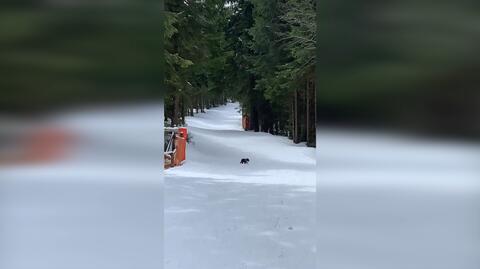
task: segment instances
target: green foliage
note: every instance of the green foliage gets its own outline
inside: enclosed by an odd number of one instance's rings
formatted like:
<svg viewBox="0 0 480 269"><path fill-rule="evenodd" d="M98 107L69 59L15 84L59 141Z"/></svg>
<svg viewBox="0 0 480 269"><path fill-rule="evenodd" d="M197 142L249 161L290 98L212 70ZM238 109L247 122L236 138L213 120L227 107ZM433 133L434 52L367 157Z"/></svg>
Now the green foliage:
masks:
<svg viewBox="0 0 480 269"><path fill-rule="evenodd" d="M314 75L315 49L315 3L310 0L208 0L200 1L188 0L181 2L171 0L166 4L169 15L167 21L165 34L168 39L167 54L168 72L167 77L170 87L166 114L172 125L180 124L186 111L193 111L201 101L201 106L225 102L226 97L240 101L244 113L251 116L254 130L286 135L292 127L292 94L294 90L305 90L306 80ZM303 109L298 108L302 114Z"/></svg>
<svg viewBox="0 0 480 269"><path fill-rule="evenodd" d="M167 67L166 74L166 82L168 87L167 96L167 106L166 117L170 119L172 125L181 124L188 109L198 108L203 109L215 102L219 102L219 96L225 96L225 80L227 65L227 60L232 54L225 48L226 44L224 29L227 23L228 11L223 0L207 0L203 1L187 0L183 1L169 0L166 4L167 13L165 23L165 34L166 42L165 51Z"/></svg>
<svg viewBox="0 0 480 269"><path fill-rule="evenodd" d="M260 114L260 121L266 121L275 122L285 127L283 131L287 132L290 127L292 94L294 90L303 89L306 80L314 76L316 35L315 12L315 2L310 0L256 0L246 1L238 0L233 8L233 14L227 31L230 45L234 50L236 56L230 59L236 73L231 78L232 88L236 88L236 92L243 104L244 110Z"/></svg>

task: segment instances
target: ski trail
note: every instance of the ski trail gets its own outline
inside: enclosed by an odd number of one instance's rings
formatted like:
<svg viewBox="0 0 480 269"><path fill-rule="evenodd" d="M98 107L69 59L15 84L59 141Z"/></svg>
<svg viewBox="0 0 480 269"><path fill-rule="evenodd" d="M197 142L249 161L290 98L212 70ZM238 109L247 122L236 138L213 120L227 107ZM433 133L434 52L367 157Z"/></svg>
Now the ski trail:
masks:
<svg viewBox="0 0 480 269"><path fill-rule="evenodd" d="M170 169L166 172L167 175L181 177L203 177L213 179L247 183L270 184L281 184L301 187L315 191L315 149L306 147L302 144L296 145L286 138L263 133L247 132L241 129L241 115L238 110L238 103L229 103L225 106L208 110L208 113L199 113L194 117L187 117L188 131L192 141L187 147L187 161L183 166ZM240 158L248 158L252 161L247 165L239 165Z"/></svg>
<svg viewBox="0 0 480 269"><path fill-rule="evenodd" d="M315 150L302 145L296 145L286 138L263 133L246 132L241 129L241 115L238 109L238 103L231 103L187 118L188 130L192 141L187 147L187 160L185 165L166 170L165 187L165 268L170 269L283 268L314 268L315 255L315 239L313 231L315 223ZM241 158L250 158L250 164L244 166L239 163Z"/></svg>

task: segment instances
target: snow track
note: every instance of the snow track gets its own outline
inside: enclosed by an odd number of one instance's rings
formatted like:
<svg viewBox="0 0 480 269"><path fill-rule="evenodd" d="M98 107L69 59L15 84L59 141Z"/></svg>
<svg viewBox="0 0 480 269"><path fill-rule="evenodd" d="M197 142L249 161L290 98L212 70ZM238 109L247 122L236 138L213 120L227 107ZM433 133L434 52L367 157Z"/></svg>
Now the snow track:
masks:
<svg viewBox="0 0 480 269"><path fill-rule="evenodd" d="M295 145L286 138L263 133L246 132L241 129L241 116L236 103L230 103L225 106L215 108L188 118L187 123L192 142L187 147L187 160L185 165L167 170L165 181L165 269L175 269L284 268L315 268L315 239L314 235L315 219L315 150L302 145ZM250 165L240 165L240 158L250 158Z"/></svg>

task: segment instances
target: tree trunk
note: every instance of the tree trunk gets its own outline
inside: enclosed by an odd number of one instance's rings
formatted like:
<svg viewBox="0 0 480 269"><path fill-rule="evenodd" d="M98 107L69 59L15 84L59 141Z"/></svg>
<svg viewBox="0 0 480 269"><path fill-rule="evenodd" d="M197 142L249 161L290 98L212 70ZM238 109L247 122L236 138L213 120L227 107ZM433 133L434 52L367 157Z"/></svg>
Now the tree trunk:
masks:
<svg viewBox="0 0 480 269"><path fill-rule="evenodd" d="M292 102L290 104L290 112L289 116L290 124L288 131L288 138L292 140L294 139L294 102L292 97Z"/></svg>
<svg viewBox="0 0 480 269"><path fill-rule="evenodd" d="M310 104L311 102L310 97L311 99L310 92L310 81L311 80L307 79L306 84L305 105L306 103L306 136L307 146L309 143L311 134L310 131L310 123L311 119L310 112Z"/></svg>
<svg viewBox="0 0 480 269"><path fill-rule="evenodd" d="M173 111L172 124L171 122L172 127L178 126L179 122L179 112L180 106L179 102L180 102L178 94L175 94L174 97L174 106Z"/></svg>
<svg viewBox="0 0 480 269"><path fill-rule="evenodd" d="M312 78L308 80L307 91L307 146L311 147L315 147L316 145L316 101L315 82Z"/></svg>
<svg viewBox="0 0 480 269"><path fill-rule="evenodd" d="M306 138L307 134L306 130L307 125L306 120L306 95L307 81L304 82L304 87L301 89L300 94L300 101L301 103L299 107L300 109L300 119L299 121L301 125L300 126L300 141L302 142L306 142Z"/></svg>
<svg viewBox="0 0 480 269"><path fill-rule="evenodd" d="M199 100L198 96L196 97L195 98L195 113L199 113Z"/></svg>
<svg viewBox="0 0 480 269"><path fill-rule="evenodd" d="M258 117L257 108L255 104L252 104L251 112L250 125L250 130L257 132L259 131L258 121Z"/></svg>
<svg viewBox="0 0 480 269"><path fill-rule="evenodd" d="M293 140L293 142L297 144L301 142L300 139L300 131L299 104L299 94L298 90L295 90L294 93L294 114L293 112L294 120Z"/></svg>
<svg viewBox="0 0 480 269"><path fill-rule="evenodd" d="M201 104L200 105L201 109L201 113L205 113L205 108L204 97L203 96L199 97L201 98Z"/></svg>
<svg viewBox="0 0 480 269"><path fill-rule="evenodd" d="M181 100L181 124L184 125L185 125L185 99L182 95Z"/></svg>

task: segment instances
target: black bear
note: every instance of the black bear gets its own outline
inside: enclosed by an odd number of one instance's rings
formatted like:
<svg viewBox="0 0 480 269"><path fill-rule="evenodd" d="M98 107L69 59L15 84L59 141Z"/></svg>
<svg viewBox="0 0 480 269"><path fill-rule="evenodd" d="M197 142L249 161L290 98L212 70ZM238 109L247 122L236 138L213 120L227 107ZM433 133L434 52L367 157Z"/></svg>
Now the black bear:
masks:
<svg viewBox="0 0 480 269"><path fill-rule="evenodd" d="M240 164L248 164L250 160L247 158L242 158L240 162Z"/></svg>

